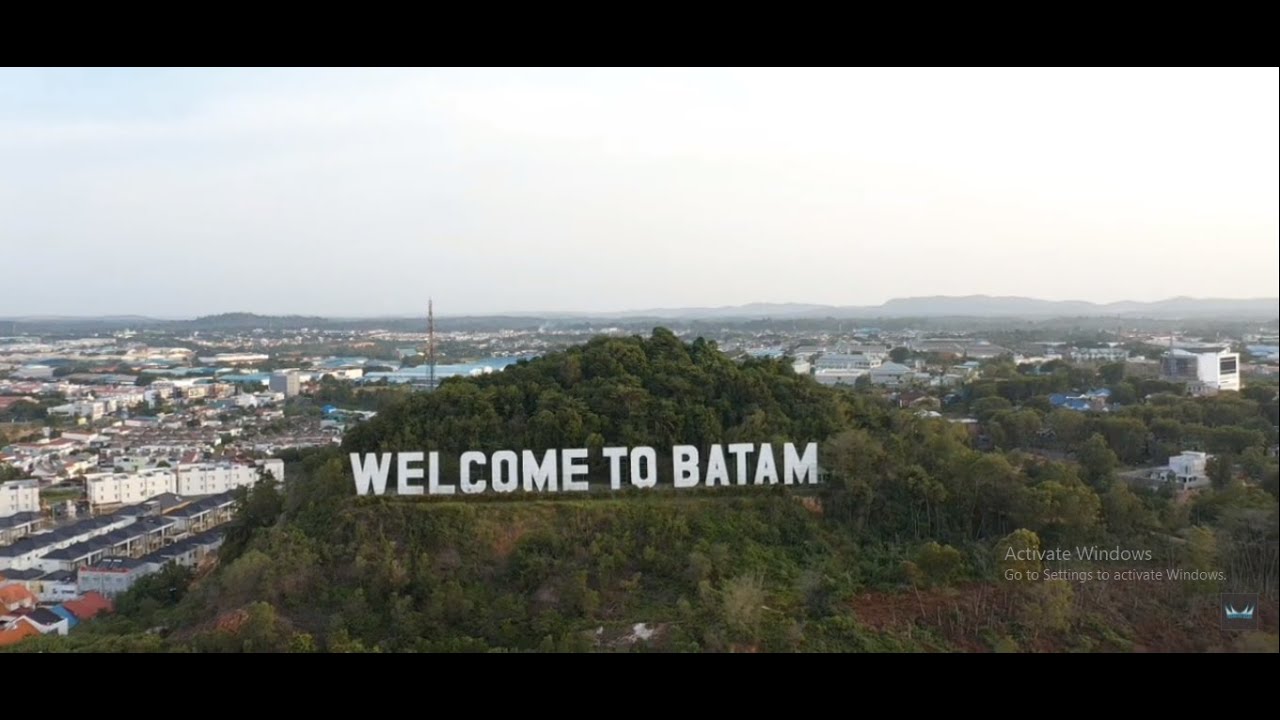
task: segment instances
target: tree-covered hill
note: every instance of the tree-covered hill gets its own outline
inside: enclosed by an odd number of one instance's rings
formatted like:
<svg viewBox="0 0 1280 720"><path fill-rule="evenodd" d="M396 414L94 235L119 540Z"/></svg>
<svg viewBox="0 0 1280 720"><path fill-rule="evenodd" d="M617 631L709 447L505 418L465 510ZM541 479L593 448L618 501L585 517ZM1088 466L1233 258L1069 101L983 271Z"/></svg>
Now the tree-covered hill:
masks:
<svg viewBox="0 0 1280 720"><path fill-rule="evenodd" d="M986 425L1006 429L995 449L984 449L963 426L897 409L881 397L820 386L777 360L732 361L703 340L686 345L661 328L648 338L601 339L484 377L448 380L434 393L417 393L349 431L342 450L312 451L289 460L286 489L263 483L244 496L215 571L194 580L178 570L150 578L121 599L116 616L87 623L66 638L25 640L16 650L327 651L619 651L1276 650L1277 516L1274 458L1254 457L1269 435L1254 430L1243 449L1254 459L1198 497L1182 501L1167 493L1129 489L1115 474L1124 433L1107 433L1112 418L1079 417L1081 425L1054 437L1055 460L1033 446L1040 434L1016 431L1026 407L989 408ZM444 459L464 451L722 443L820 441L824 484L803 494L783 485L677 490L668 487L584 496L485 496L450 498L355 497L347 453L438 449ZM1126 417L1147 430L1174 411L1215 426L1272 412L1261 393L1257 398L1184 399ZM1261 593L1261 633L1226 633L1218 625L1219 592ZM1150 560L1044 561L1024 554L1078 548L1150 551ZM1153 572L1173 568L1197 573L1192 580L1168 581L1140 575L1111 583L1083 578L1085 572Z"/></svg>
<svg viewBox="0 0 1280 720"><path fill-rule="evenodd" d="M657 329L650 338L598 338L582 346L511 366L502 372L475 378L446 380L436 392L418 394L348 432L344 446L350 453L438 450L444 463L453 462L462 451L531 450L589 447L593 460L592 479L598 482L606 471L599 450L605 446L653 446L662 455L678 443L704 447L716 442L820 442L851 422L857 404L793 372L787 363L759 360L736 363L704 339L686 345L667 329ZM659 456L659 482L669 481L670 458ZM457 465L445 464L441 473L455 477Z"/></svg>

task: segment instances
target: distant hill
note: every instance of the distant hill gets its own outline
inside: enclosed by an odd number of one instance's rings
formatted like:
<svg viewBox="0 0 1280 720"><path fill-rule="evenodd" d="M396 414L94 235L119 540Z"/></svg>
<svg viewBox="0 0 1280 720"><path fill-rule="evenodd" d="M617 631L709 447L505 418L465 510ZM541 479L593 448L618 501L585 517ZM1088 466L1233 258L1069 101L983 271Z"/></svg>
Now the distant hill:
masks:
<svg viewBox="0 0 1280 720"><path fill-rule="evenodd" d="M251 330L260 328L293 329L321 327L329 325L330 321L322 317L290 315L286 316L265 316L243 312L198 317L190 321L180 321L175 324L187 329L197 330L202 329L233 330L238 329Z"/></svg>
<svg viewBox="0 0 1280 720"><path fill-rule="evenodd" d="M861 311L887 317L922 316L1005 316L1028 317L1063 316L1113 316L1179 318L1199 318L1216 317L1236 319L1247 318L1269 319L1278 315L1279 298L1242 299L1201 299L1182 297L1152 302L1126 301L1104 304L1081 301L1051 301L1032 298L976 295L963 297L928 297L895 299L876 307L846 308L842 310Z"/></svg>
<svg viewBox="0 0 1280 720"><path fill-rule="evenodd" d="M1124 318L1271 321L1280 316L1280 298L1231 299L1179 297L1153 302L1124 301L1102 304L1083 301L1057 301L1011 296L972 295L895 298L879 305L847 306L794 303L754 303L736 306L672 308L609 312L515 312L498 315L438 316L441 322L474 329L536 328L544 321L595 322L613 320L635 323L644 320L710 320L739 321L766 319L798 319L1011 318L1031 319L1120 317ZM175 331L278 329L388 329L414 332L424 329L426 319L420 316L331 318L299 315L275 316L238 312L198 317L188 321L136 316L69 317L57 316L0 317L0 336L8 332L105 332L127 328Z"/></svg>
<svg viewBox="0 0 1280 720"><path fill-rule="evenodd" d="M591 317L637 318L722 319L772 318L779 319L825 318L996 317L1042 318L1051 317L1111 317L1261 319L1272 319L1280 315L1280 298L1240 299L1203 299L1180 297L1154 302L1126 301L1104 304L1081 301L1055 301L1022 297L973 295L896 298L879 305L865 306L844 306L786 303L755 303L738 306L706 308L678 308L591 314Z"/></svg>

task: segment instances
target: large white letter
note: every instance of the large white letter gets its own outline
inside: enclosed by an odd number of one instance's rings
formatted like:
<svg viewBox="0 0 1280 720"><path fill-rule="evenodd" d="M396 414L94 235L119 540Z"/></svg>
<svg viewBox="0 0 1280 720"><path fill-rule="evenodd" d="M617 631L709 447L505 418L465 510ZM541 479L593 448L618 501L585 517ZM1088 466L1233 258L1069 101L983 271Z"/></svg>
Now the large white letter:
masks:
<svg viewBox="0 0 1280 720"><path fill-rule="evenodd" d="M651 447L644 446L633 449L630 456L631 481L634 486L640 488L650 488L655 486L657 478L656 451ZM642 474L642 460L644 461Z"/></svg>
<svg viewBox="0 0 1280 720"><path fill-rule="evenodd" d="M753 445L749 443L734 443L729 445L729 452L735 456L736 473L738 485L747 485L747 455L753 451Z"/></svg>
<svg viewBox="0 0 1280 720"><path fill-rule="evenodd" d="M784 484L804 484L804 479L808 476L808 484L816 484L818 480L817 443L810 443L806 445L803 457L797 456L793 443L786 443L784 450L784 459L786 468L784 480Z"/></svg>
<svg viewBox="0 0 1280 720"><path fill-rule="evenodd" d="M754 484L758 485L763 484L777 484L778 480L775 459L772 450L771 444L766 443L761 445L760 450L760 455L754 478Z"/></svg>
<svg viewBox="0 0 1280 720"><path fill-rule="evenodd" d="M513 451L504 450L495 452L492 457L493 470L491 484L495 492L506 493L512 492L517 489L519 481L516 467L518 458Z"/></svg>
<svg viewBox="0 0 1280 720"><path fill-rule="evenodd" d="M714 487L717 483L727 485L729 485L729 477L723 450L719 444L712 444L709 453L708 465L705 482L708 487Z"/></svg>
<svg viewBox="0 0 1280 720"><path fill-rule="evenodd" d="M423 452L402 452L397 455L398 466L397 495L420 495L424 493L423 486L416 484L411 485L408 480L421 480L424 475L421 467L409 467L409 463L421 463L424 457Z"/></svg>
<svg viewBox="0 0 1280 720"><path fill-rule="evenodd" d="M373 494L380 495L384 494L389 472L391 465L391 453L384 453L380 455L367 454L362 458L359 454L351 453L350 458L358 495L369 494L371 484Z"/></svg>
<svg viewBox="0 0 1280 720"><path fill-rule="evenodd" d="M562 451L562 488L567 491L585 492L589 490L589 482L585 480L578 481L573 479L575 476L588 474L589 469L585 463L576 461L585 461L589 455L589 450L585 448L578 449L566 449Z"/></svg>
<svg viewBox="0 0 1280 720"><path fill-rule="evenodd" d="M627 454L627 448L623 447L605 447L603 450L603 455L610 460L610 477L611 489L615 491L619 490L621 486L621 479L620 475L621 467L621 458Z"/></svg>
<svg viewBox="0 0 1280 720"><path fill-rule="evenodd" d="M696 446L680 445L673 448L673 469L674 487L679 488L688 488L697 486L699 479L699 454Z"/></svg>
<svg viewBox="0 0 1280 720"><path fill-rule="evenodd" d="M538 463L533 452L525 449L522 454L522 470L523 488L525 492L540 491L546 490L552 492L557 491L556 454L554 450L547 450L541 464Z"/></svg>
<svg viewBox="0 0 1280 720"><path fill-rule="evenodd" d="M460 485L464 494L475 494L483 492L486 486L486 481L482 479L472 483L470 476L470 466L473 462L478 465L483 465L487 462L484 453L476 451L467 451L460 456Z"/></svg>
<svg viewBox="0 0 1280 720"><path fill-rule="evenodd" d="M438 452L432 451L429 456L428 473L428 494L433 495L451 495L456 493L456 486L452 485L441 485L439 475Z"/></svg>

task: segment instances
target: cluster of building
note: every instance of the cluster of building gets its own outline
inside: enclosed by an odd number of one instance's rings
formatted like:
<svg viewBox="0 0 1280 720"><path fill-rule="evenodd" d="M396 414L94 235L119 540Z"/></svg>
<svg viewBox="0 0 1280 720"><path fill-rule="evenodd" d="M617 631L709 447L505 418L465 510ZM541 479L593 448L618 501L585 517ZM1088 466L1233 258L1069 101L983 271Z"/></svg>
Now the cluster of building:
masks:
<svg viewBox="0 0 1280 720"><path fill-rule="evenodd" d="M891 349L883 345L853 344L836 346L830 349L819 346L801 346L794 351L798 358L793 367L797 373L811 375L818 382L825 385L853 385L862 380L876 387L892 389L908 387L948 387L957 386L978 377L980 361L972 360L927 363L919 358L901 363L890 360Z"/></svg>
<svg viewBox="0 0 1280 720"><path fill-rule="evenodd" d="M145 502L116 508L114 512L57 524L41 512L21 512L0 518L0 624L0 646L37 634L53 632L63 634L82 617L74 608L85 603L109 608L109 600L133 587L140 580L173 564L196 569L215 555L223 540L219 527L231 519L236 505L233 492L221 493L190 498L169 493L153 496ZM49 613L61 616L65 623L57 623ZM70 611L69 618L59 607Z"/></svg>
<svg viewBox="0 0 1280 720"><path fill-rule="evenodd" d="M265 459L250 461L198 462L168 467L142 463L136 458L122 458L120 462L130 465L130 470L121 466L109 471L83 474L84 493L90 511L95 513L124 505L139 503L164 495L189 497L223 494L242 487L251 487L264 477L269 476L282 482L284 478L283 461L278 459ZM0 484L0 519L41 512L43 508L41 498L42 484L37 478L8 481Z"/></svg>
<svg viewBox="0 0 1280 720"><path fill-rule="evenodd" d="M1109 410L1108 402L1112 392L1106 388L1090 390L1076 395L1057 393L1049 395L1049 402L1052 407L1078 411L1104 412Z"/></svg>
<svg viewBox="0 0 1280 720"><path fill-rule="evenodd" d="M95 591L81 597L63 602L43 603L21 583L13 582L4 585L0 579L0 648L11 646L29 638L47 634L64 635L79 624L113 608L111 601Z"/></svg>

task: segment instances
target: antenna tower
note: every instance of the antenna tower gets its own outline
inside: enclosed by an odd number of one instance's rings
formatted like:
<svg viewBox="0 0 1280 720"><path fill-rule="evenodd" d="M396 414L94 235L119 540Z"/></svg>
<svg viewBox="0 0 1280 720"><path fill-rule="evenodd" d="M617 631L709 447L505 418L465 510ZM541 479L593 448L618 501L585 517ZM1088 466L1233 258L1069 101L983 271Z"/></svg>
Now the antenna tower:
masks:
<svg viewBox="0 0 1280 720"><path fill-rule="evenodd" d="M428 316L427 320L428 326L427 351L429 390L434 391L435 387L435 376L436 362L433 307L433 301L429 297Z"/></svg>

